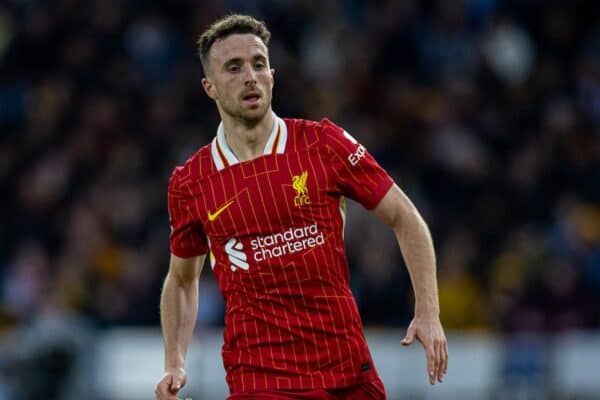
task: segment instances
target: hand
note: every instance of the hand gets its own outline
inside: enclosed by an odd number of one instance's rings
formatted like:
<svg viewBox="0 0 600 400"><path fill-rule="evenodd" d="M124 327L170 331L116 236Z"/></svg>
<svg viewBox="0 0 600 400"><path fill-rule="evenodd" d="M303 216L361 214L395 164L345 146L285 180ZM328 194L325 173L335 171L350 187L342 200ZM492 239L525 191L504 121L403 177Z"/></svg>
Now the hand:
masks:
<svg viewBox="0 0 600 400"><path fill-rule="evenodd" d="M156 387L155 391L156 399L159 400L177 400L179 399L176 395L179 390L186 384L187 379L186 374L183 368L177 368L175 369L167 369L159 382Z"/></svg>
<svg viewBox="0 0 600 400"><path fill-rule="evenodd" d="M407 334L401 343L406 346L411 344L416 339L421 342L426 352L427 366L430 384L435 384L436 379L441 382L444 375L446 374L448 362L448 349L447 342L439 317L427 318L416 316L411 322L407 330Z"/></svg>

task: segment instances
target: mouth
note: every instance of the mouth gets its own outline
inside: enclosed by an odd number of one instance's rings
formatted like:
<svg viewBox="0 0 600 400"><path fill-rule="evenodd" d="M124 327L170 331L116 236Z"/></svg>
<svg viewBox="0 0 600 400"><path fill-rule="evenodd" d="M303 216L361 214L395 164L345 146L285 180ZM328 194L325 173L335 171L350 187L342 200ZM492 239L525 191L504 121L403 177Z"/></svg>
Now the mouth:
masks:
<svg viewBox="0 0 600 400"><path fill-rule="evenodd" d="M242 98L245 102L249 102L250 104L254 104L258 102L258 101L261 97L259 93L257 92L250 92L243 95Z"/></svg>

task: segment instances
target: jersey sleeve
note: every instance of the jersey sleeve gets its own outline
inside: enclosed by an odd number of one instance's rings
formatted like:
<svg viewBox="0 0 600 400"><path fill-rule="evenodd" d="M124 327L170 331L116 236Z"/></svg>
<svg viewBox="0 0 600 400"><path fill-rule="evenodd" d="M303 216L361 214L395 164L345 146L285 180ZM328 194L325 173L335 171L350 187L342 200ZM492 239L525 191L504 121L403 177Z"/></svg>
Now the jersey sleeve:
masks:
<svg viewBox="0 0 600 400"><path fill-rule="evenodd" d="M341 194L361 203L368 210L374 209L393 184L393 180L389 175L368 152L364 146L359 143L349 134L345 130L325 118L322 122L325 143L330 156L330 162L336 181L337 188Z"/></svg>
<svg viewBox="0 0 600 400"><path fill-rule="evenodd" d="M194 216L190 209L192 205L193 200L189 190L176 176L177 168L170 179L168 189L168 200L169 220L171 232L170 235L170 250L172 254L182 258L188 258L205 254L208 252L208 241L201 224Z"/></svg>

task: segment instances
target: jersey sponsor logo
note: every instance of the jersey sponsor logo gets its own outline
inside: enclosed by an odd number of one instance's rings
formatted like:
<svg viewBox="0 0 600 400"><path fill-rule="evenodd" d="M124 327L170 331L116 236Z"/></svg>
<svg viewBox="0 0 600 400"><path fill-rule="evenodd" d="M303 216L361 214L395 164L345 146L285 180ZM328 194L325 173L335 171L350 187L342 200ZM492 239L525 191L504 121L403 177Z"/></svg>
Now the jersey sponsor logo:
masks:
<svg viewBox="0 0 600 400"><path fill-rule="evenodd" d="M324 233L319 230L317 223L301 227L291 227L285 231L266 236L258 236L250 241L251 250L253 251L253 257L254 261L259 262L311 249L323 245L325 241Z"/></svg>
<svg viewBox="0 0 600 400"><path fill-rule="evenodd" d="M350 154L349 154L347 158L350 163L352 166L356 166L363 157L365 157L366 153L366 149L363 145L359 145L359 146L355 151Z"/></svg>
<svg viewBox="0 0 600 400"><path fill-rule="evenodd" d="M349 154L347 158L349 162L352 166L356 166L361 159L366 155L366 149L363 145L359 144L357 140L351 135L346 131L344 129L343 133L346 139L347 139L353 144L358 144L359 146L355 151Z"/></svg>
<svg viewBox="0 0 600 400"><path fill-rule="evenodd" d="M208 220L211 222L215 221L219 215L229 207L233 202L233 200L231 200L219 208L213 213L211 213L209 209L208 214Z"/></svg>
<svg viewBox="0 0 600 400"><path fill-rule="evenodd" d="M249 265L247 261L247 257L244 251L242 242L235 238L231 238L225 245L225 251L231 264L230 267L231 271L235 272L239 268L245 270L249 270Z"/></svg>
<svg viewBox="0 0 600 400"><path fill-rule="evenodd" d="M310 198L308 192L306 185L308 174L306 170L299 175L292 176L292 188L296 191L296 195L294 201L295 206L299 207L299 206L311 204Z"/></svg>

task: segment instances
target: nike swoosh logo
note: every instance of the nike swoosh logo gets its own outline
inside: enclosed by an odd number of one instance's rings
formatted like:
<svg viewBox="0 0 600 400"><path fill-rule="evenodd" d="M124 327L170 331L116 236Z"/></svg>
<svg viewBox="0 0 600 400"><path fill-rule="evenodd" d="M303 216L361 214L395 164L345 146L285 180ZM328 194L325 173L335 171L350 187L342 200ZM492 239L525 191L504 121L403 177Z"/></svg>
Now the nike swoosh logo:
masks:
<svg viewBox="0 0 600 400"><path fill-rule="evenodd" d="M218 209L213 213L212 214L209 210L208 213L208 220L211 222L217 219L218 216L234 202L235 201L231 200Z"/></svg>

